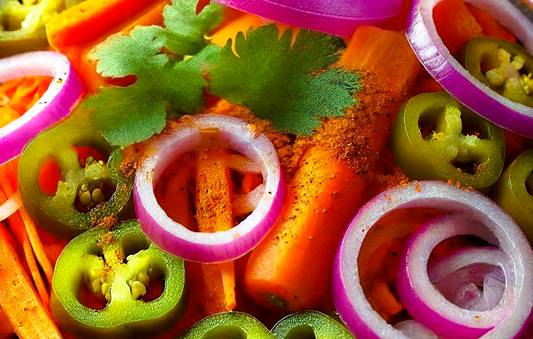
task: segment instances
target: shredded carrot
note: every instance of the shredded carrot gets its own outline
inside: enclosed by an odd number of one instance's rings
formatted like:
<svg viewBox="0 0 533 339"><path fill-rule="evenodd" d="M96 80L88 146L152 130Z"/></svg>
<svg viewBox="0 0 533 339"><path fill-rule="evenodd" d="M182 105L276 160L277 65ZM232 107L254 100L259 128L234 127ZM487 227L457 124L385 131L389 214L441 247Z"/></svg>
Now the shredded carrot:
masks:
<svg viewBox="0 0 533 339"><path fill-rule="evenodd" d="M0 128L5 126L20 117L20 116L16 110L11 107L6 105L7 106L0 106Z"/></svg>
<svg viewBox="0 0 533 339"><path fill-rule="evenodd" d="M516 42L516 37L511 33L497 21L493 17L490 13L471 4L465 3L466 6L482 29L484 35L497 38L504 39L509 41Z"/></svg>
<svg viewBox="0 0 533 339"><path fill-rule="evenodd" d="M246 173L245 173L243 178L242 187L244 193L248 193L250 192L263 182L263 178L260 174Z"/></svg>
<svg viewBox="0 0 533 339"><path fill-rule="evenodd" d="M35 339L40 338L61 338L61 335L53 320L39 299L29 279L16 256L7 244L2 232L0 235L0 305L13 327L16 334L21 338Z"/></svg>
<svg viewBox="0 0 533 339"><path fill-rule="evenodd" d="M198 228L200 232L210 233L228 230L234 226L231 201L231 177L228 165L229 159L227 149L214 146L202 148L198 151L196 175L196 218L198 222ZM236 307L234 263L230 261L219 264L202 264L202 270L206 294L206 303L204 311L207 315L223 311L229 311Z"/></svg>
<svg viewBox="0 0 533 339"><path fill-rule="evenodd" d="M464 0L443 0L434 7L433 14L435 24L437 31L443 42L453 56L472 38L483 35L483 30L465 4Z"/></svg>
<svg viewBox="0 0 533 339"><path fill-rule="evenodd" d="M0 308L0 338L11 338L14 333L14 329L6 315L4 311Z"/></svg>

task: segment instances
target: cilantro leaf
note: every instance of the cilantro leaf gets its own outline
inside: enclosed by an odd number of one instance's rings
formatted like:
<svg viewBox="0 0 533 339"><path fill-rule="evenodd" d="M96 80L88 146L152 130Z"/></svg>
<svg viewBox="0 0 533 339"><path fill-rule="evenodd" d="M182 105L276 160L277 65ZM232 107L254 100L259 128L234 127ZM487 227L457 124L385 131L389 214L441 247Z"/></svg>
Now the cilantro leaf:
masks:
<svg viewBox="0 0 533 339"><path fill-rule="evenodd" d="M126 87L103 87L96 95L89 97L83 106L94 109L94 119L104 136L111 144L124 147L130 144L146 140L163 129L166 123L167 115L179 116L184 113L195 114L205 105L203 93L208 84L204 76L208 68L218 60L220 47L213 45L198 49L195 55L185 60L163 53L164 47L169 48L168 36L177 35L176 30L169 34L167 29L157 26L137 27L127 36L112 37L98 47L94 55L97 61L97 70L102 76L119 78L129 76L136 76L136 83ZM194 10L190 13L193 2L196 9L197 0L176 0L173 5L166 7L165 25L173 27L180 24L176 22L170 23L169 20L185 20L184 25L192 34L192 40L197 32L202 32L210 27L200 19L196 22L190 20L190 16L196 16ZM212 8L218 8L217 5L206 10L207 19L215 16ZM183 15L179 15L181 5L185 6Z"/></svg>
<svg viewBox="0 0 533 339"><path fill-rule="evenodd" d="M241 104L252 110L258 117L271 120L275 129L301 135L310 135L314 129L320 126L320 117L329 117L342 116L344 109L352 106L355 102L353 95L360 87L359 78L354 74L340 69L330 68L338 59L340 49L344 47L343 39L312 31L301 30L292 46L292 31L288 30L279 38L279 32L276 26L271 25L248 30L246 39L242 32L237 35L235 45L236 55L232 50L230 40L222 49L219 61L209 72L210 80L210 92L231 102Z"/></svg>
<svg viewBox="0 0 533 339"><path fill-rule="evenodd" d="M222 5L212 2L205 6L200 13L196 16L197 1L193 0L173 0L173 6L166 6L163 13L166 27L167 47L170 51L180 55L193 55L197 53L206 46L205 35L215 28L222 22L224 9Z"/></svg>

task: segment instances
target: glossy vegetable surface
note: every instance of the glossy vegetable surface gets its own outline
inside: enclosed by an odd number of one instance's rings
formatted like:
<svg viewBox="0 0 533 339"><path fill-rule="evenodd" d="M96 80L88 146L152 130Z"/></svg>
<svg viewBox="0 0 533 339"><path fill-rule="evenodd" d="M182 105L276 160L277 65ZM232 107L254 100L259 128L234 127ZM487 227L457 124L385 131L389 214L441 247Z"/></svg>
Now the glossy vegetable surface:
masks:
<svg viewBox="0 0 533 339"><path fill-rule="evenodd" d="M137 221L129 221L119 225L110 231L104 226L88 231L71 241L65 248L57 262L54 274L52 300L52 309L54 316L60 327L77 337L92 338L124 338L149 337L165 331L179 319L185 305L185 274L183 261L162 251L148 241L141 229ZM105 299L106 307L100 310L80 302L83 289L90 289L84 293L92 293L94 298ZM156 299L148 301L143 300L149 286L158 280L162 280L164 285L162 293Z"/></svg>
<svg viewBox="0 0 533 339"><path fill-rule="evenodd" d="M459 182L463 185L486 191L496 182L503 168L505 145L503 133L499 127L480 117L465 107L444 91L419 95L406 102L399 112L393 125L392 146L397 162L410 179L419 180L439 179L446 181Z"/></svg>

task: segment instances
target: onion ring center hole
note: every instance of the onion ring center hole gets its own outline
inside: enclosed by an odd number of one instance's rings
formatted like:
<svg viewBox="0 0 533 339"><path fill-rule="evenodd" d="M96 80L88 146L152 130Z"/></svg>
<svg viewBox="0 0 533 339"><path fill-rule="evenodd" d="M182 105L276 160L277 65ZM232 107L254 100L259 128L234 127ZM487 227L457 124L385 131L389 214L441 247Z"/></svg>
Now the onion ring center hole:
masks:
<svg viewBox="0 0 533 339"><path fill-rule="evenodd" d="M432 282L436 289L449 301L459 307L470 310L481 311L485 311L491 309L501 301L505 287L505 275L500 267L486 263L480 262L459 267L453 270L449 268L450 272ZM431 269L435 269L435 266L440 266L453 265L452 260L459 260L452 257L461 250L473 247L486 247L491 246L488 242L478 237L469 235L451 237L439 243L431 253L428 265L428 276L432 276ZM453 258L448 260L438 261L445 258Z"/></svg>
<svg viewBox="0 0 533 339"><path fill-rule="evenodd" d="M156 183L154 191L158 203L165 212L171 219L192 231L198 232L198 226L196 218L196 165L197 159L196 148L181 155L171 162L164 170ZM228 164L230 176L230 194L232 203L233 217L236 225L246 218L253 210L254 206L261 195L254 195L254 190L264 183L266 179L262 176L260 166L242 154L228 148L229 154Z"/></svg>

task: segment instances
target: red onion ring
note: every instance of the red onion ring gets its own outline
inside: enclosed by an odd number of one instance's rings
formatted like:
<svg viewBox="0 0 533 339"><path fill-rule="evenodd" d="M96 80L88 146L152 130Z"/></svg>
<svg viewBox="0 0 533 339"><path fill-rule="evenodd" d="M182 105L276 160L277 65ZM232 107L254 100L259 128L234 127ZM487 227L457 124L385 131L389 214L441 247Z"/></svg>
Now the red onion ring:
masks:
<svg viewBox="0 0 533 339"><path fill-rule="evenodd" d="M0 83L25 76L38 75L52 76L54 79L47 90L39 101L27 111L24 115L0 129L0 165L19 155L26 144L39 133L52 125L69 114L78 101L82 93L82 84L67 58L60 53L47 51L25 53L6 58L0 59Z"/></svg>
<svg viewBox="0 0 533 339"><path fill-rule="evenodd" d="M468 73L463 67L450 53L443 43L437 32L433 18L433 7L442 0L414 0L407 20L406 29L407 38L417 57L427 70L442 86L445 90L470 109L499 126L528 137L533 137L533 109L524 105L516 103L498 94ZM533 52L533 23L517 8L510 1L494 0L465 0L487 11L504 26L517 36L527 50L531 53Z"/></svg>
<svg viewBox="0 0 533 339"><path fill-rule="evenodd" d="M221 262L235 259L245 254L258 244L270 229L280 212L285 193L282 172L276 150L266 136L255 131L255 127L239 119L223 115L207 114L181 120L177 126L154 140L145 152L150 155L142 160L137 171L134 190L134 198L136 213L140 223L148 238L163 250L186 260L205 263ZM154 193L155 184L168 164L174 159L198 146L213 142L202 137L201 130L218 130L219 142L260 164L265 186L265 190L255 210L246 218L231 230L214 233L193 232L168 217L158 203Z"/></svg>
<svg viewBox="0 0 533 339"><path fill-rule="evenodd" d="M257 15L261 17L293 26L305 28L343 37L351 37L358 26L363 24L378 25L401 13L402 0L381 1L365 0L354 1L350 0L308 0L304 1L282 0L258 0L254 1L242 0L216 0L217 2L241 11Z"/></svg>
<svg viewBox="0 0 533 339"><path fill-rule="evenodd" d="M455 236L464 235L474 235L496 246L498 242L491 230L483 225L481 221L461 214L448 214L429 221L409 240L404 254L401 259L397 283L398 294L404 306L415 320L439 335L449 338L478 338L496 326L506 317L514 302L512 292L513 282L507 279L505 288L501 302L495 307L489 310L481 312L464 309L455 305L445 298L432 284L428 275L428 262L431 251L442 241ZM496 257L496 252L491 258L485 258L489 263L501 265L507 277L511 277L511 272L503 262L497 262L498 258L505 261L505 257Z"/></svg>
<svg viewBox="0 0 533 339"><path fill-rule="evenodd" d="M513 220L491 200L476 192L460 189L442 182L415 182L408 185L395 188L381 193L361 208L349 225L338 249L333 269L332 294L338 312L356 337L368 339L385 338L409 338L387 323L372 307L366 298L360 282L358 260L363 241L368 232L376 222L393 211L398 209L429 208L441 210L445 212L463 214L483 225L492 233L497 245L509 257L509 265L514 275L513 299L515 303L505 319L483 337L485 339L528 338L533 320L533 254L528 241Z"/></svg>

